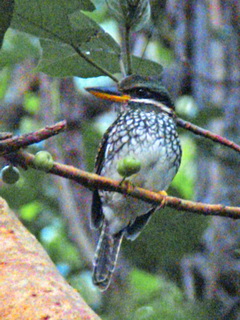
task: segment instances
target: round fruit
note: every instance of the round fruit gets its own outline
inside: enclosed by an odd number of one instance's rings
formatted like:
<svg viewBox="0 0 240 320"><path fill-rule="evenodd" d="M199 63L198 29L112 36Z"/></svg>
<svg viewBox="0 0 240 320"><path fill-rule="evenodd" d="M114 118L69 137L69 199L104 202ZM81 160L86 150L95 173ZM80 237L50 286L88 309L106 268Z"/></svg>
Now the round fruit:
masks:
<svg viewBox="0 0 240 320"><path fill-rule="evenodd" d="M53 160L52 156L49 152L45 151L39 151L35 156L34 160L33 161L36 168L42 169L46 171L49 171L53 166L54 161Z"/></svg>
<svg viewBox="0 0 240 320"><path fill-rule="evenodd" d="M3 182L10 184L14 184L19 180L20 176L19 170L15 167L11 165L6 165L1 171L1 175Z"/></svg>
<svg viewBox="0 0 240 320"><path fill-rule="evenodd" d="M126 158L119 160L117 166L117 170L120 175L124 177L128 177L140 171L141 167L141 162L137 159L133 157L126 157Z"/></svg>

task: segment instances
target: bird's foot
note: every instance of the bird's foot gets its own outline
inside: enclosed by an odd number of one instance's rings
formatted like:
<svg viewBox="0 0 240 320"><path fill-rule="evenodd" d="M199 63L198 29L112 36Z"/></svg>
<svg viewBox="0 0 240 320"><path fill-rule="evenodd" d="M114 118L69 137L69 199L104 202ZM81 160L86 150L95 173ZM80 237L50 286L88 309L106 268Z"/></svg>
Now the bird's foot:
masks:
<svg viewBox="0 0 240 320"><path fill-rule="evenodd" d="M161 191L159 191L158 194L163 195L161 196L165 196L164 197L160 205L159 208L164 208L166 204L166 198L165 197L168 196L167 192L163 190Z"/></svg>

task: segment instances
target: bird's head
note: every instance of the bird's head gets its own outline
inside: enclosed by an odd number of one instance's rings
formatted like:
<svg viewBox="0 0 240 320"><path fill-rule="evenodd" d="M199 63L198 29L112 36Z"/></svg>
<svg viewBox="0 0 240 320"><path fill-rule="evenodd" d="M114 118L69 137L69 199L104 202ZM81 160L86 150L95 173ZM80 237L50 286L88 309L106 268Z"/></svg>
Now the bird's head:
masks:
<svg viewBox="0 0 240 320"><path fill-rule="evenodd" d="M173 115L175 110L174 105L168 92L165 87L163 87L160 81L155 78L149 77L145 77L137 75L132 75L124 78L119 82L117 87L97 87L85 88L88 92L99 98L125 104L131 103L136 103L139 105L143 104L151 105L160 111Z"/></svg>

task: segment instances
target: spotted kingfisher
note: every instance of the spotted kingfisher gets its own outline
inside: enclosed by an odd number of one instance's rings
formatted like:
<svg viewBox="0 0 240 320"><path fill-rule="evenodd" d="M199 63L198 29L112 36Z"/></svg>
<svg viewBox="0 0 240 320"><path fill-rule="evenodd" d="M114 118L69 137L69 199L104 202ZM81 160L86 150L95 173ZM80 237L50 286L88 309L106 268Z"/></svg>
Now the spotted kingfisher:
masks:
<svg viewBox="0 0 240 320"><path fill-rule="evenodd" d="M167 90L155 78L131 75L119 82L118 87L114 88L98 87L85 89L90 93L100 98L118 102L120 106L117 118L107 130L102 139L96 160L95 172L99 175L108 177L122 182L123 177L119 174L118 165L121 160L130 157L140 162L141 166L140 170L126 179L132 185L157 192L166 190L176 174L180 165L182 152L175 121L175 107ZM120 247L123 237L132 240L136 239L158 206L131 197L120 193L100 190L94 190L93 195L91 218L91 224L93 228L100 229L101 233L93 264L93 281L102 291L108 289L116 263Z"/></svg>

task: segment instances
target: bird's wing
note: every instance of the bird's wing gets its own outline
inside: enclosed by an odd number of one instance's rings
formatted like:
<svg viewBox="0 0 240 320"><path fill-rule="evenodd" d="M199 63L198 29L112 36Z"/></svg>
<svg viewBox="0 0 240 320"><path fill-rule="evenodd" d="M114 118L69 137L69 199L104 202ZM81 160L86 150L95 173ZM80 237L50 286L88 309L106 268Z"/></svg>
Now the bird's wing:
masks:
<svg viewBox="0 0 240 320"><path fill-rule="evenodd" d="M105 157L105 153L108 141L109 132L111 128L111 126L105 133L100 144L97 155L95 162L95 171L97 174L101 174L101 172L103 165Z"/></svg>
<svg viewBox="0 0 240 320"><path fill-rule="evenodd" d="M103 222L103 218L104 218L102 210L102 204L98 189L95 189L93 193L92 203L91 214L91 227L96 229L100 228ZM108 128L108 129L105 133L100 144L95 162L95 170L96 174L101 174L102 169L106 155L105 155L108 142L109 133L115 122Z"/></svg>
<svg viewBox="0 0 240 320"><path fill-rule="evenodd" d="M129 226L125 229L125 236L128 240L132 240L132 241L136 239L142 230L149 221L152 215L155 211L156 210L156 206L155 206L152 208L145 214L137 217L133 224Z"/></svg>
<svg viewBox="0 0 240 320"><path fill-rule="evenodd" d="M107 149L109 137L111 135L111 131L115 126L121 116L120 114L119 116L107 130L104 135L101 142L96 159L95 164L95 172L100 175L106 158L108 153ZM92 205L91 216L91 227L99 229L102 225L104 216L103 216L101 199L97 188L93 193Z"/></svg>

